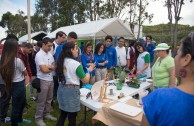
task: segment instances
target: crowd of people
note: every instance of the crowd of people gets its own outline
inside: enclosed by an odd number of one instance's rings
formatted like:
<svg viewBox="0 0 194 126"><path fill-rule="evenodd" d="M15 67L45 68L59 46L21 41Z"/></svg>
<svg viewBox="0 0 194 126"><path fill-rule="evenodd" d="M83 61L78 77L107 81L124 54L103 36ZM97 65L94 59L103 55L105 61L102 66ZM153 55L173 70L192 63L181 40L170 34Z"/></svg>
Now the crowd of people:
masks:
<svg viewBox="0 0 194 126"><path fill-rule="evenodd" d="M170 46L166 43L159 43L157 46L152 40L152 36L146 36L146 42L131 42L128 48L125 46L126 40L123 36L118 39L118 46L114 47L113 44L113 37L108 34L105 38L105 42L100 42L95 45L91 42L81 43L81 47L78 47L78 37L75 32L71 32L67 35L62 31L58 31L54 40L53 39L46 37L39 41L34 45L26 42L19 45L17 37L11 34L9 34L5 40L5 43L0 45L0 68L0 110L0 120L5 123L10 121L12 126L17 126L21 123L31 123L31 120L23 119L22 116L25 107L29 107L26 98L26 91L25 76L29 76L30 80L30 100L36 101L35 123L39 126L46 126L44 119L55 121L57 126L63 126L67 117L68 119L69 126L75 126L77 113L80 111L80 94L79 90L82 85L87 84L93 84L96 82L104 79L111 80L115 77L114 72L117 67L126 68L130 70L130 73L140 78L152 78L155 91L143 99L144 108L144 114L142 122L142 125L161 125L170 124L170 120L165 120L169 113L173 115L175 109L171 109L171 111L167 112L175 103L166 105L171 100L180 95L182 99L181 104L176 104L177 109L181 105L186 109L194 103L194 88L192 84L193 76L194 34L191 34L181 41L181 45L175 59L169 55ZM51 115L50 113L55 99L58 100L60 115L58 118ZM12 110L10 120L6 119L10 100L12 100ZM39 82L39 90L34 93L33 83L35 80ZM170 119L176 120L172 124L179 124L178 114ZM181 83L185 83L177 87L177 76L181 77ZM185 113L184 117L190 115L194 113ZM185 97L188 101L183 105ZM160 88L166 88L162 90L155 90ZM192 123L182 123L180 124L190 124ZM157 58L153 56L156 54ZM151 105L155 106L154 109ZM156 97L159 97L156 101Z"/></svg>

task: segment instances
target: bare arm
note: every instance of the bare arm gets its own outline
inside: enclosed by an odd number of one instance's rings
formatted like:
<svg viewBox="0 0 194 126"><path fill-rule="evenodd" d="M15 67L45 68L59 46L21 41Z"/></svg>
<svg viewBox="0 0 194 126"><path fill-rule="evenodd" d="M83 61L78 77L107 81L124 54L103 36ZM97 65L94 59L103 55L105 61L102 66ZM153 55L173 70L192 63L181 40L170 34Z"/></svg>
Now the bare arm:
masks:
<svg viewBox="0 0 194 126"><path fill-rule="evenodd" d="M171 88L175 86L176 77L175 76L175 67L172 67L168 69L168 71L170 76L169 83L168 87Z"/></svg>
<svg viewBox="0 0 194 126"><path fill-rule="evenodd" d="M148 68L150 63L146 63L144 67L138 71L137 72L137 76L141 74L142 72Z"/></svg>
<svg viewBox="0 0 194 126"><path fill-rule="evenodd" d="M127 68L131 67L130 66L130 59L127 59Z"/></svg>
<svg viewBox="0 0 194 126"><path fill-rule="evenodd" d="M27 70L26 70L21 73L25 76L29 75L28 74Z"/></svg>
<svg viewBox="0 0 194 126"><path fill-rule="evenodd" d="M147 120L147 119L144 114L143 114L140 126L149 126L149 124Z"/></svg>

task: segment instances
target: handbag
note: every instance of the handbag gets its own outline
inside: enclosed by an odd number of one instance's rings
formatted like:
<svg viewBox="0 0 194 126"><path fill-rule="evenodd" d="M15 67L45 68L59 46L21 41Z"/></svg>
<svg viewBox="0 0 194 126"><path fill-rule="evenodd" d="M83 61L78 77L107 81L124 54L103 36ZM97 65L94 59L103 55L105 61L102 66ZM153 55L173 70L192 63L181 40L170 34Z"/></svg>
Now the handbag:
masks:
<svg viewBox="0 0 194 126"><path fill-rule="evenodd" d="M40 79L39 78L35 78L31 83L33 88L37 89L37 92L40 93L41 92L40 85Z"/></svg>

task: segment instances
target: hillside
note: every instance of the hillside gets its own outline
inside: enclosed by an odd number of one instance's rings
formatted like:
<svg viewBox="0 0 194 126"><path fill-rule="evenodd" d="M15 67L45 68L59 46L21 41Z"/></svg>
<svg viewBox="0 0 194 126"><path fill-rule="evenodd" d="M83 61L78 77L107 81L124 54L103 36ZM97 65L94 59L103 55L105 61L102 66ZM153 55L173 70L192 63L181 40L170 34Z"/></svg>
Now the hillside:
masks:
<svg viewBox="0 0 194 126"><path fill-rule="evenodd" d="M160 25L148 26L143 26L143 30L144 36L149 35L151 35L156 42L158 43L162 42L166 42L170 44L170 25L168 24L158 24ZM187 35L191 32L194 32L194 26L184 25L179 24L178 27L178 41L180 41L180 39Z"/></svg>

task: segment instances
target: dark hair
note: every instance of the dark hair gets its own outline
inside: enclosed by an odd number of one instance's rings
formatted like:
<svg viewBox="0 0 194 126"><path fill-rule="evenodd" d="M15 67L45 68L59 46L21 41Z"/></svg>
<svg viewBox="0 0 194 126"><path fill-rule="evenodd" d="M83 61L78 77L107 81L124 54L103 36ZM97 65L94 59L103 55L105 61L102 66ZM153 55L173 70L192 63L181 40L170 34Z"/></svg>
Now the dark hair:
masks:
<svg viewBox="0 0 194 126"><path fill-rule="evenodd" d="M149 36L150 40L152 40L152 36L151 35L147 35L146 38L146 40Z"/></svg>
<svg viewBox="0 0 194 126"><path fill-rule="evenodd" d="M41 48L42 46L42 41L38 41L36 44L37 46Z"/></svg>
<svg viewBox="0 0 194 126"><path fill-rule="evenodd" d="M124 37L121 37L117 40L124 39L125 41Z"/></svg>
<svg viewBox="0 0 194 126"><path fill-rule="evenodd" d="M144 45L142 44L144 43L138 42L135 44L135 49L136 61L135 59L136 64L135 62L136 66L137 66L137 60L140 53L137 49L138 46L142 47L144 52L145 50L146 52L146 49Z"/></svg>
<svg viewBox="0 0 194 126"><path fill-rule="evenodd" d="M76 48L75 47L75 43L72 42L68 42L64 44L61 52L59 55L57 62L56 73L59 81L61 82L65 82L64 70L64 66L63 63L64 65L64 60L66 57L74 59L72 58L74 58L72 53L71 50L72 49Z"/></svg>
<svg viewBox="0 0 194 126"><path fill-rule="evenodd" d="M29 43L25 42L23 42L21 46L24 47L29 48L33 48L33 45Z"/></svg>
<svg viewBox="0 0 194 126"><path fill-rule="evenodd" d="M47 42L52 42L50 38L49 37L45 37L44 39L43 37L42 44L46 44L45 45L49 43Z"/></svg>
<svg viewBox="0 0 194 126"><path fill-rule="evenodd" d="M129 45L129 47L131 47L135 45L136 41L132 41Z"/></svg>
<svg viewBox="0 0 194 126"><path fill-rule="evenodd" d="M98 43L95 48L95 52L97 55L99 51L101 46L104 46L104 49L102 53L105 53L106 49L105 45L103 44L105 43Z"/></svg>
<svg viewBox="0 0 194 126"><path fill-rule="evenodd" d="M64 35L67 35L62 31L58 31L56 34L55 40L56 39L58 38L58 36L61 37Z"/></svg>
<svg viewBox="0 0 194 126"><path fill-rule="evenodd" d="M189 35L181 40L182 46L182 51L181 49L182 53L182 57L187 56L185 55L190 54L192 56L192 60L194 60L194 32L191 32Z"/></svg>
<svg viewBox="0 0 194 126"><path fill-rule="evenodd" d="M71 31L68 35L68 39L69 38L77 39L78 38L76 33L72 31L72 33Z"/></svg>
<svg viewBox="0 0 194 126"><path fill-rule="evenodd" d="M91 42L87 42L84 48L83 52L86 53L87 47L89 46L93 46Z"/></svg>
<svg viewBox="0 0 194 126"><path fill-rule="evenodd" d="M8 34L6 38L5 37L6 40L11 39L15 39L16 41L20 40L13 34Z"/></svg>
<svg viewBox="0 0 194 126"><path fill-rule="evenodd" d="M18 43L16 39L9 39L5 41L4 46L2 51L2 55L0 61L0 73L2 77L2 79L5 81L6 85L6 86L10 91L11 87L13 78L15 71L15 58L17 57L18 47Z"/></svg>
<svg viewBox="0 0 194 126"><path fill-rule="evenodd" d="M140 42L137 42L135 45L135 49L138 51L136 52L140 52L136 49L138 46L139 46L143 48L143 51L146 51L146 49L144 45Z"/></svg>
<svg viewBox="0 0 194 126"><path fill-rule="evenodd" d="M111 43L113 39L112 36L108 35L105 37L105 41L108 39L112 40L111 41Z"/></svg>
<svg viewBox="0 0 194 126"><path fill-rule="evenodd" d="M81 42L81 45L85 44L83 43L85 42Z"/></svg>

